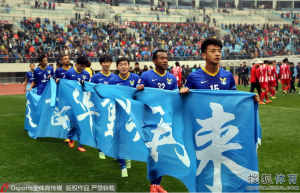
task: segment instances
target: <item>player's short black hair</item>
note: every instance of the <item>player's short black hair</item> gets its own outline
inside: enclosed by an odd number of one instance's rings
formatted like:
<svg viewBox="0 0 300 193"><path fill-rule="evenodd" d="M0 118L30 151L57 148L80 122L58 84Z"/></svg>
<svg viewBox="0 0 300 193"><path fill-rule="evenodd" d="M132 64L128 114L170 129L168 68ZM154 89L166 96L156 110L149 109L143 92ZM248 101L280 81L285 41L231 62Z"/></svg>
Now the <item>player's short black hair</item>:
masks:
<svg viewBox="0 0 300 193"><path fill-rule="evenodd" d="M179 62L178 61L176 62L175 63L176 66L180 66Z"/></svg>
<svg viewBox="0 0 300 193"><path fill-rule="evenodd" d="M268 64L273 64L273 61L269 61Z"/></svg>
<svg viewBox="0 0 300 193"><path fill-rule="evenodd" d="M242 63L247 63L245 61Z"/></svg>
<svg viewBox="0 0 300 193"><path fill-rule="evenodd" d="M135 62L135 65L139 65L139 62Z"/></svg>
<svg viewBox="0 0 300 193"><path fill-rule="evenodd" d="M30 63L29 67L30 66L33 64L35 67L35 64L34 63Z"/></svg>
<svg viewBox="0 0 300 193"><path fill-rule="evenodd" d="M68 56L70 55L65 54L64 53L61 57L61 60L66 56L70 57Z"/></svg>
<svg viewBox="0 0 300 193"><path fill-rule="evenodd" d="M276 60L274 60L272 61L276 63Z"/></svg>
<svg viewBox="0 0 300 193"><path fill-rule="evenodd" d="M156 60L157 58L157 54L158 52L162 52L166 53L166 51L162 49L160 49L156 50L153 54L153 59Z"/></svg>
<svg viewBox="0 0 300 193"><path fill-rule="evenodd" d="M116 66L118 67L118 64L123 61L127 61L129 66L130 64L130 62L128 58L122 57L123 58L119 58L116 62Z"/></svg>
<svg viewBox="0 0 300 193"><path fill-rule="evenodd" d="M86 66L86 67L90 67L91 66L91 62L89 60Z"/></svg>
<svg viewBox="0 0 300 193"><path fill-rule="evenodd" d="M286 59L285 57L283 60L283 63L287 63L288 61L287 57Z"/></svg>
<svg viewBox="0 0 300 193"><path fill-rule="evenodd" d="M264 64L268 64L269 61L268 60L264 60L263 62Z"/></svg>
<svg viewBox="0 0 300 193"><path fill-rule="evenodd" d="M289 62L289 65L294 65L294 63L293 62Z"/></svg>
<svg viewBox="0 0 300 193"><path fill-rule="evenodd" d="M41 55L38 57L38 61L41 62L42 62L44 58L48 58L44 55L45 54Z"/></svg>
<svg viewBox="0 0 300 193"><path fill-rule="evenodd" d="M112 62L112 58L108 55L104 55L100 57L99 60L100 64L104 62Z"/></svg>
<svg viewBox="0 0 300 193"><path fill-rule="evenodd" d="M77 59L77 64L82 65L83 65L87 66L88 64L88 59L87 58L83 56L79 56Z"/></svg>
<svg viewBox="0 0 300 193"><path fill-rule="evenodd" d="M201 48L201 52L204 53L206 52L208 46L211 45L215 45L221 47L221 50L223 46L221 41L220 40L211 38L212 39L207 39L202 43Z"/></svg>

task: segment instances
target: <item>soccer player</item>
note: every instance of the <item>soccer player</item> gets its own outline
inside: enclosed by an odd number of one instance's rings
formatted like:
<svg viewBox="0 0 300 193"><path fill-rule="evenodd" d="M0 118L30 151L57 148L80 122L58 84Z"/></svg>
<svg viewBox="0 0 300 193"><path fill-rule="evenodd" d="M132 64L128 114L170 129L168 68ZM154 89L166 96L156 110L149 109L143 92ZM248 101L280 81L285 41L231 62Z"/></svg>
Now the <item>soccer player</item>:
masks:
<svg viewBox="0 0 300 193"><path fill-rule="evenodd" d="M256 88L259 95L259 96L261 95L261 91L259 81L257 74L258 73L260 72L258 70L260 66L263 62L260 60L256 62L258 63L256 65L255 63L251 70L251 75L250 79L251 85L250 92L252 92L253 93L255 88Z"/></svg>
<svg viewBox="0 0 300 193"><path fill-rule="evenodd" d="M44 55L42 55L38 57L39 65L40 63L39 67L35 68L34 73L34 79L31 84L30 89L29 87L28 91L31 91L33 87L37 86L37 95L42 95L45 89L50 77L53 77L54 74L53 69L51 66L47 66L48 60L47 62L47 57Z"/></svg>
<svg viewBox="0 0 300 193"><path fill-rule="evenodd" d="M35 64L31 63L30 66L30 72L29 70L26 74L24 86L24 93L28 90L30 86L34 79L34 74Z"/></svg>
<svg viewBox="0 0 300 193"><path fill-rule="evenodd" d="M138 83L137 90L144 90L144 87L149 87L170 90L178 89L178 86L176 77L172 74L166 71L168 67L168 59L166 51L162 50L158 50L153 53L153 62L155 65L155 69L144 72L140 78ZM166 193L166 192L160 184L162 177L159 177L159 178L153 181L151 181L150 189L150 193L155 193L159 192Z"/></svg>
<svg viewBox="0 0 300 193"><path fill-rule="evenodd" d="M277 85L276 81L276 77L278 77L276 70L276 61L274 65L274 61L269 61L269 76L268 85L271 91L270 97L273 97L271 98L276 99L275 94L276 91L275 90Z"/></svg>
<svg viewBox="0 0 300 193"><path fill-rule="evenodd" d="M65 73L70 69L73 68L70 65L70 60L68 55L63 55L61 59L62 66L61 68L57 68L55 72L55 77L56 79L60 79L64 77Z"/></svg>
<svg viewBox="0 0 300 193"><path fill-rule="evenodd" d="M57 68L55 72L55 76L57 84L59 81L59 79L62 79L67 71L72 68L73 68L70 64L70 60L68 55L63 55L61 59L61 60L62 67L61 68ZM69 139L65 139L64 141L65 143L69 143L70 141ZM60 63L56 63L58 64ZM56 65L58 66L60 65Z"/></svg>
<svg viewBox="0 0 300 193"><path fill-rule="evenodd" d="M126 58L119 58L116 63L117 67L118 72L119 70L119 74L117 77L117 75L110 79L108 82L109 85L116 85L127 86L135 88L139 79L139 77L137 74L131 73L129 72L130 64L129 60ZM121 177L128 177L128 173L127 169L131 168L131 160L126 160L126 163L124 159L119 159L119 161L121 168Z"/></svg>
<svg viewBox="0 0 300 193"><path fill-rule="evenodd" d="M199 89L222 90L236 90L236 85L232 73L228 72L223 69L218 67L221 59L221 51L223 46L220 40L216 39L206 39L203 43L201 47L202 56L206 61L206 65L195 72L192 72L187 78L186 87L181 89L180 92L182 94L187 94L189 91L189 89ZM258 102L259 100L258 94L254 96L254 101Z"/></svg>
<svg viewBox="0 0 300 193"><path fill-rule="evenodd" d="M102 66L102 70L98 73L93 76L90 81L91 82L98 84L100 83L104 84L108 84L109 80L116 76L118 76L110 72L110 67L112 63L112 59L111 57L107 55L104 55L100 57L99 61L101 66Z"/></svg>
<svg viewBox="0 0 300 193"><path fill-rule="evenodd" d="M71 80L75 80L80 82L83 81L89 81L90 79L90 74L86 71L84 70L88 62L88 59L85 57L81 56L77 58L77 61L75 65L75 68L72 68L67 71L66 72L63 78L66 79ZM84 152L86 151L82 145L82 144L79 143L78 146L78 150L82 152ZM75 143L74 140L70 140L69 142L69 146L72 148L73 148Z"/></svg>
<svg viewBox="0 0 300 193"><path fill-rule="evenodd" d="M287 90L289 89L290 85L290 80L291 74L288 64L287 66L288 59L286 58L284 59L283 60L283 64L280 66L279 77L281 79L283 94L285 96L287 96Z"/></svg>
<svg viewBox="0 0 300 193"><path fill-rule="evenodd" d="M267 67L268 63L268 60L264 60L264 61L263 65L260 66L259 71L259 81L261 89L262 93L261 91L261 96L259 104L266 104L263 101L264 98L266 98L266 103L270 103L273 102L269 100L267 91L268 85L268 65Z"/></svg>
<svg viewBox="0 0 300 193"><path fill-rule="evenodd" d="M172 74L176 77L177 81L178 87L181 87L182 86L181 82L182 84L182 70L180 66L179 62L176 62L175 65L177 66L172 69Z"/></svg>
<svg viewBox="0 0 300 193"><path fill-rule="evenodd" d="M91 79L94 74L93 70L91 70L93 69L89 67L91 67L91 63L90 60L86 66L85 70L88 72L89 72L90 76Z"/></svg>
<svg viewBox="0 0 300 193"><path fill-rule="evenodd" d="M102 70L98 73L93 76L90 81L96 84L102 83L103 84L108 84L109 80L118 75L116 75L110 72L110 67L112 63L112 59L111 57L107 55L104 55L100 57L99 61L101 66L102 66ZM105 154L99 149L98 148L99 152L99 158L102 159L106 159Z"/></svg>

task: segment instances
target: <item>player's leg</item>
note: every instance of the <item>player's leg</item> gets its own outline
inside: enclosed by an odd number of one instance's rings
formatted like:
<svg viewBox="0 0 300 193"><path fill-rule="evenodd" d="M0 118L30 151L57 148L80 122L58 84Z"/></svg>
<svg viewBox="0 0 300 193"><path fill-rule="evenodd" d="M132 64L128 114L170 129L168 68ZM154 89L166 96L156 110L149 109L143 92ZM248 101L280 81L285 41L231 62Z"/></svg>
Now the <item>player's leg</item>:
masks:
<svg viewBox="0 0 300 193"><path fill-rule="evenodd" d="M275 84L273 84L271 88L272 99L276 99L275 95L276 91L275 92L276 87ZM277 82L273 82L275 83ZM270 94L270 96L271 96L271 95Z"/></svg>
<svg viewBox="0 0 300 193"><path fill-rule="evenodd" d="M160 185L162 178L162 176L153 181L151 181L150 189L150 193L157 193L155 192L163 193L167 193L167 191L162 188L164 187Z"/></svg>
<svg viewBox="0 0 300 193"><path fill-rule="evenodd" d="M99 149L98 148L99 154L99 159L106 159L105 154Z"/></svg>
<svg viewBox="0 0 300 193"><path fill-rule="evenodd" d="M260 100L259 104L265 104L263 101L264 97L265 99L266 92L266 88L264 83L260 83L261 88L261 92L262 91L260 96Z"/></svg>
<svg viewBox="0 0 300 193"><path fill-rule="evenodd" d="M131 168L131 160L127 159L126 161L125 159L126 164L126 168L129 169Z"/></svg>
<svg viewBox="0 0 300 193"><path fill-rule="evenodd" d="M85 152L86 151L82 144L80 143L78 143L78 150L82 152Z"/></svg>
<svg viewBox="0 0 300 193"><path fill-rule="evenodd" d="M261 89L260 85L258 81L256 81L255 86L256 90L257 88L258 94L260 97L261 95Z"/></svg>
<svg viewBox="0 0 300 193"><path fill-rule="evenodd" d="M255 83L253 83L251 82L250 92L253 93L255 88Z"/></svg>
<svg viewBox="0 0 300 193"><path fill-rule="evenodd" d="M119 159L119 163L121 167L121 177L124 177L122 178L127 177L128 177L128 172L126 166L125 159Z"/></svg>

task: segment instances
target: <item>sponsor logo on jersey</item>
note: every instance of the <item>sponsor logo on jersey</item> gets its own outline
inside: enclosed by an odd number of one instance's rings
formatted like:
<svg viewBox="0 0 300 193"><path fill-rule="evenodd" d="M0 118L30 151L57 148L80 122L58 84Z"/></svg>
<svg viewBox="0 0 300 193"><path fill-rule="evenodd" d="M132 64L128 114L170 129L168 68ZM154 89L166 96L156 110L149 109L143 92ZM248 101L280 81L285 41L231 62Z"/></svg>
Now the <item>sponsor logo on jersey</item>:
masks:
<svg viewBox="0 0 300 193"><path fill-rule="evenodd" d="M51 72L51 71L47 71L49 75Z"/></svg>

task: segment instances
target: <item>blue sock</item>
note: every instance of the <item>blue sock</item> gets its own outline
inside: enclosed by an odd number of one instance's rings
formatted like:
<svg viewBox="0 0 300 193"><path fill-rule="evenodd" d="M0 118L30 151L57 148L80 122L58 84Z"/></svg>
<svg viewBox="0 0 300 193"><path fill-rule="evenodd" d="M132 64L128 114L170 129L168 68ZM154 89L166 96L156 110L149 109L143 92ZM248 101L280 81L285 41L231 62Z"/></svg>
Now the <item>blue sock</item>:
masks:
<svg viewBox="0 0 300 193"><path fill-rule="evenodd" d="M156 180L152 181L151 180L151 185L156 185Z"/></svg>
<svg viewBox="0 0 300 193"><path fill-rule="evenodd" d="M78 143L78 147L82 147L84 146L80 143Z"/></svg>
<svg viewBox="0 0 300 193"><path fill-rule="evenodd" d="M156 179L156 184L159 185L160 185L162 178L162 176Z"/></svg>
<svg viewBox="0 0 300 193"><path fill-rule="evenodd" d="M125 169L126 167L125 160L123 159L119 159L119 164L120 162L121 169Z"/></svg>
<svg viewBox="0 0 300 193"><path fill-rule="evenodd" d="M99 153L102 152L100 149L98 149Z"/></svg>

